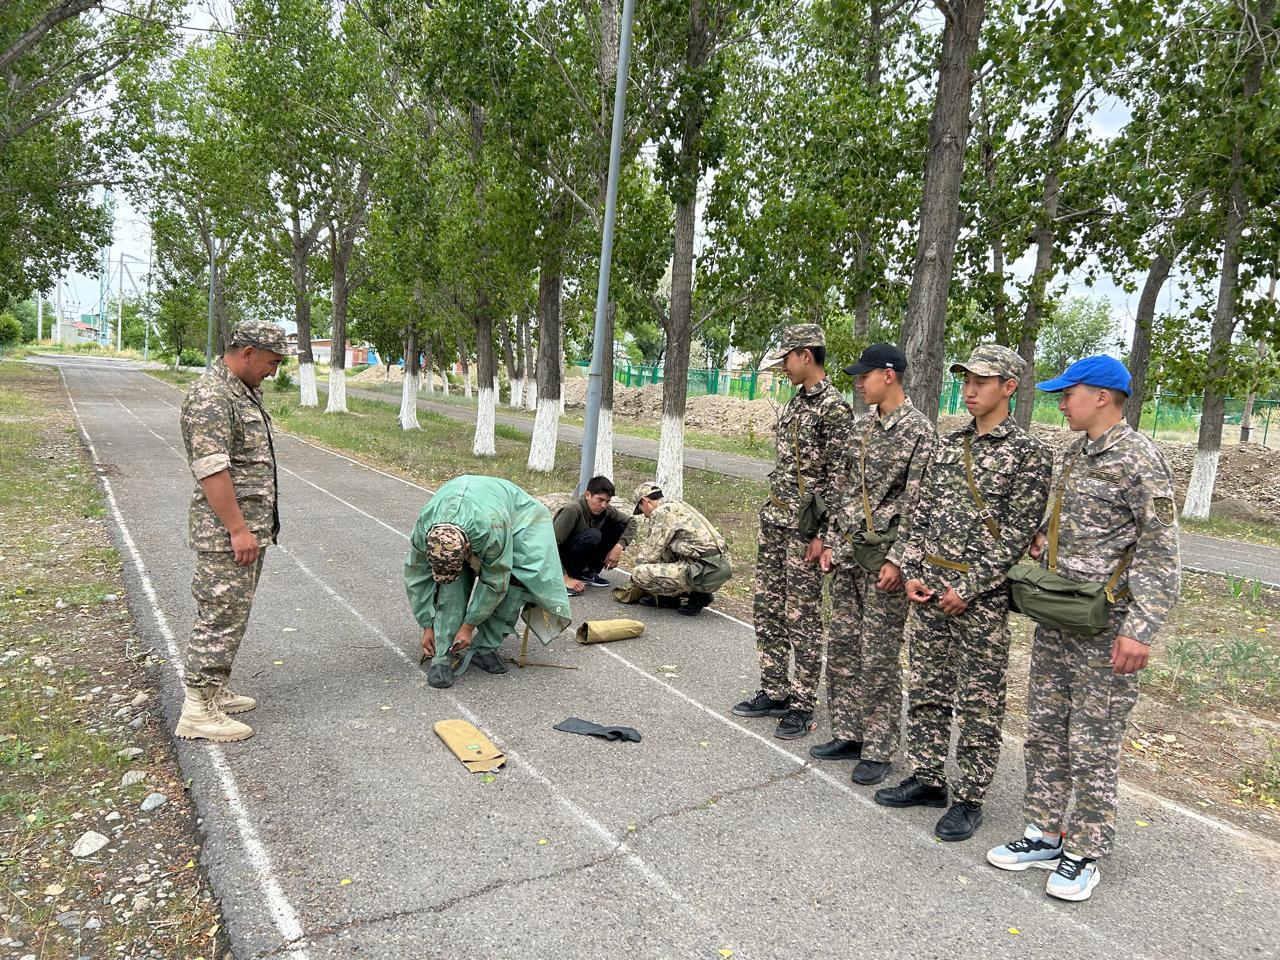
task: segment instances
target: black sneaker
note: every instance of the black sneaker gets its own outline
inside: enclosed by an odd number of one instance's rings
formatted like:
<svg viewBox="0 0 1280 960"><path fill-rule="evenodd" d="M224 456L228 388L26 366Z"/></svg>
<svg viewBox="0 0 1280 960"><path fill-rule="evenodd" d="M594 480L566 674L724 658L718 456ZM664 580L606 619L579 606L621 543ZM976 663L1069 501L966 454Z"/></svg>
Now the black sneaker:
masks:
<svg viewBox="0 0 1280 960"><path fill-rule="evenodd" d="M439 689L444 689L452 686L455 679L453 671L448 663L437 663L431 665L428 672L428 680L429 686Z"/></svg>
<svg viewBox="0 0 1280 960"><path fill-rule="evenodd" d="M490 651L478 653L473 656L472 662L481 669L490 674L506 674L508 670L501 658L496 652Z"/></svg>
<svg viewBox="0 0 1280 960"><path fill-rule="evenodd" d="M946 841L961 841L969 839L981 825L983 820L981 805L957 800L935 825L935 835L940 839Z"/></svg>
<svg viewBox="0 0 1280 960"><path fill-rule="evenodd" d="M813 712L796 709L790 709L784 714L777 727L774 734L776 738L788 740L797 739L807 735L815 726L812 721Z"/></svg>
<svg viewBox="0 0 1280 960"><path fill-rule="evenodd" d="M611 587L612 585L609 581L601 576L597 573L589 577L583 578L583 582L588 586L595 587Z"/></svg>
<svg viewBox="0 0 1280 960"><path fill-rule="evenodd" d="M892 763L871 760L863 758L854 767L851 776L852 782L866 786L876 785L884 780Z"/></svg>
<svg viewBox="0 0 1280 960"><path fill-rule="evenodd" d="M860 757L862 748L862 742L850 739L835 738L826 743L812 746L808 752L812 758L822 760L835 760L856 759Z"/></svg>
<svg viewBox="0 0 1280 960"><path fill-rule="evenodd" d="M790 708L790 697L780 700L772 699L763 689L758 691L754 697L736 704L732 709L733 714L744 717L783 716Z"/></svg>
<svg viewBox="0 0 1280 960"><path fill-rule="evenodd" d="M948 798L947 786L930 786L921 783L913 776L901 782L897 787L883 788L875 792L874 799L877 804L893 807L902 807L923 806L939 808L947 806Z"/></svg>

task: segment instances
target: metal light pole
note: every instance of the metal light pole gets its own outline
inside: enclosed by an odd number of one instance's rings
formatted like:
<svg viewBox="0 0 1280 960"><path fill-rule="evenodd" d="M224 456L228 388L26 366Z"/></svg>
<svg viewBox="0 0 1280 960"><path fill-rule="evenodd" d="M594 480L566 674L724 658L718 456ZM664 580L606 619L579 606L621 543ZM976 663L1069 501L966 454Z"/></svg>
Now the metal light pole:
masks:
<svg viewBox="0 0 1280 960"><path fill-rule="evenodd" d="M216 245L214 240L211 236L209 246L209 268L210 274L208 290L207 340L206 355L206 372L211 369L213 353L214 298L214 281L216 265Z"/></svg>
<svg viewBox="0 0 1280 960"><path fill-rule="evenodd" d="M38 291L36 295L37 301L37 338L36 336L37 345L43 338L43 309L44 295L42 291Z"/></svg>
<svg viewBox="0 0 1280 960"><path fill-rule="evenodd" d="M624 0L616 77L609 166L592 349L592 356L586 400L580 476L576 494L581 497L593 473L596 455L600 405L603 391L602 373L605 348L612 349L612 344L604 344L604 335L608 309L610 277L625 108L634 8L634 0Z"/></svg>

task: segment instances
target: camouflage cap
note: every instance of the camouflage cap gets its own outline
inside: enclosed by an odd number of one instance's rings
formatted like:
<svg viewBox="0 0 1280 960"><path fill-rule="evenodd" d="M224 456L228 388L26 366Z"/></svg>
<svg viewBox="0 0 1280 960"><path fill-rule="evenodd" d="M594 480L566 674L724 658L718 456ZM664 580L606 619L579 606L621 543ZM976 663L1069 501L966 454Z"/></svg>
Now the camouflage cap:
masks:
<svg viewBox="0 0 1280 960"><path fill-rule="evenodd" d="M766 369L781 364L788 353L800 349L816 347L825 347L825 337L822 327L817 324L806 323L788 326L784 331L781 341L776 351L765 358L760 369Z"/></svg>
<svg viewBox="0 0 1280 960"><path fill-rule="evenodd" d="M427 537L427 551L434 578L439 583L450 583L458 577L466 557L468 545L467 539L461 528L452 524L439 524L430 528Z"/></svg>
<svg viewBox="0 0 1280 960"><path fill-rule="evenodd" d="M1006 379L1020 380L1026 374L1027 364L1016 352L1011 349L995 343L983 343L976 346L966 362L952 364L949 371L954 374L972 373L977 376L996 376Z"/></svg>
<svg viewBox="0 0 1280 960"><path fill-rule="evenodd" d="M249 345L274 352L283 356L290 355L291 351L284 330L278 325L267 321L257 320L245 320L236 324L231 334L231 343Z"/></svg>
<svg viewBox="0 0 1280 960"><path fill-rule="evenodd" d="M662 495L662 489L654 482L645 482L637 486L633 493L633 500L635 504L634 514L642 512L639 505L641 500L654 497L656 494L659 499Z"/></svg>

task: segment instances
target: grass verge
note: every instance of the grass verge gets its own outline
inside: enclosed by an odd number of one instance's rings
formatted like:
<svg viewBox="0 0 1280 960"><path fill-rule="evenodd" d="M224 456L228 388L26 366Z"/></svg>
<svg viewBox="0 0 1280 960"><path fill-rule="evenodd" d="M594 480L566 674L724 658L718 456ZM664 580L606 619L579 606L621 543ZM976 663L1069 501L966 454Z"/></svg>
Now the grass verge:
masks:
<svg viewBox="0 0 1280 960"><path fill-rule="evenodd" d="M125 602L120 558L111 545L93 469L83 453L57 373L49 368L0 362L0 652L0 899L1 944L18 956L215 957L226 950L219 910L197 865L200 851L194 819L146 674L151 653L140 642ZM92 832L105 841L95 852L79 855L72 849ZM156 809L144 813L140 805L153 794L165 798Z"/></svg>

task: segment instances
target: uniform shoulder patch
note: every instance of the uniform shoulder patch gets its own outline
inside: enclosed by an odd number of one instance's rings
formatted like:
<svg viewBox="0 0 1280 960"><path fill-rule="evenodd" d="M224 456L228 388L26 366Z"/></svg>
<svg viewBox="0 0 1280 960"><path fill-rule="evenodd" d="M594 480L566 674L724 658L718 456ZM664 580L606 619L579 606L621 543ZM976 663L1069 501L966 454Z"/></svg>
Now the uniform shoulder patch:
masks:
<svg viewBox="0 0 1280 960"><path fill-rule="evenodd" d="M1165 526L1169 526L1173 525L1175 517L1175 509L1174 500L1170 497L1153 497L1152 506L1154 515L1158 522Z"/></svg>

